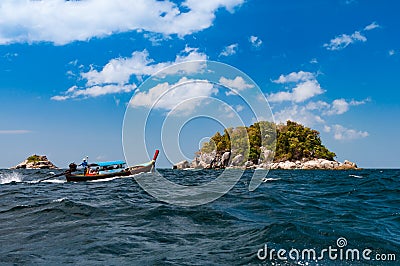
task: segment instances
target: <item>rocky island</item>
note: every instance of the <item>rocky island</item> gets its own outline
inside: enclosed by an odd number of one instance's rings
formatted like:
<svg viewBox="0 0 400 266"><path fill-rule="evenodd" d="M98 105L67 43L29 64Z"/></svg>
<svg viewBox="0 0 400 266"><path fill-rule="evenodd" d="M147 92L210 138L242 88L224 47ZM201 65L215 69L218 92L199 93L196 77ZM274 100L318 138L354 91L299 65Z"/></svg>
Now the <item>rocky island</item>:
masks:
<svg viewBox="0 0 400 266"><path fill-rule="evenodd" d="M30 156L25 160L19 164L11 168L12 169L59 169L54 164L47 159L47 156L42 156L34 154L35 155Z"/></svg>
<svg viewBox="0 0 400 266"><path fill-rule="evenodd" d="M292 121L287 121L287 123L277 125L270 122L259 122L249 127L242 127L225 129L223 136L218 132L212 137L209 142L204 143L201 149L197 152L195 157L192 162L183 161L174 165L173 169L184 169L188 168L205 169L237 168L250 169L312 169L343 170L358 169L356 164L347 160L343 162L339 162L335 160L336 154L330 151L323 145L319 135L319 132Z"/></svg>

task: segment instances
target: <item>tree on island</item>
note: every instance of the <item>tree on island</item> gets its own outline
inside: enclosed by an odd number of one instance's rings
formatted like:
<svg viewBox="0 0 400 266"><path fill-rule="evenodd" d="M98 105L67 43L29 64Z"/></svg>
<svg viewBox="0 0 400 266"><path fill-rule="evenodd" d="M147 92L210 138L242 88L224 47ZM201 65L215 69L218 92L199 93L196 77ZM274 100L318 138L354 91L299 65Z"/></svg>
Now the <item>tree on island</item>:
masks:
<svg viewBox="0 0 400 266"><path fill-rule="evenodd" d="M336 154L330 151L322 144L319 132L295 122L287 121L286 125L282 124L277 125L271 122L262 121L254 124L248 127L226 128L223 135L218 132L212 137L209 142L204 143L200 151L203 153L209 153L215 150L218 153L222 153L225 151L229 151L233 148L235 154L244 154L248 151L248 159L256 163L263 155L261 149L275 150L274 158L274 162L289 161L295 161L305 159L310 160L316 158L321 159L334 160ZM231 147L233 142L236 147Z"/></svg>
<svg viewBox="0 0 400 266"><path fill-rule="evenodd" d="M311 129L295 122L287 121L286 125L277 125L277 142L275 158L276 161L287 161L285 160L293 161L300 160L304 158L308 159L312 159L316 158L321 159L333 160L336 155L335 153L328 150L322 143L320 137L320 133L316 130Z"/></svg>
<svg viewBox="0 0 400 266"><path fill-rule="evenodd" d="M34 163L38 162L42 160L42 156L36 155L37 154L33 155L30 156L26 159L28 163Z"/></svg>

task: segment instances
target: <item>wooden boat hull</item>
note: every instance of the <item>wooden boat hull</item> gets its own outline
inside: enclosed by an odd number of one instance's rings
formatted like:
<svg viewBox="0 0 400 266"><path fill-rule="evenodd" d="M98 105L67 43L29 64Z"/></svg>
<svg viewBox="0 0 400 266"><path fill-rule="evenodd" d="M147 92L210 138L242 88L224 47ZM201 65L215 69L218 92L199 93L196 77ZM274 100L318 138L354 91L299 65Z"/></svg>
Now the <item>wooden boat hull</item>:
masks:
<svg viewBox="0 0 400 266"><path fill-rule="evenodd" d="M76 174L68 173L65 175L68 182L78 182L91 181L105 179L116 177L124 177L136 174L142 173L151 172L155 166L155 161L151 161L151 162L141 165L131 167L118 172L103 174L90 175Z"/></svg>

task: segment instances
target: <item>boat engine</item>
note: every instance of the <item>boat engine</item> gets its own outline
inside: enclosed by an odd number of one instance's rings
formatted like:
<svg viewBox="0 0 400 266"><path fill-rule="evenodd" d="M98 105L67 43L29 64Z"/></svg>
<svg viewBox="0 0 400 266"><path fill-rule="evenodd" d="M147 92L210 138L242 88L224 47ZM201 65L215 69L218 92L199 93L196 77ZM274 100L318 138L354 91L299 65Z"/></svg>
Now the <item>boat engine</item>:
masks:
<svg viewBox="0 0 400 266"><path fill-rule="evenodd" d="M71 172L75 172L77 169L77 165L74 163L70 163L69 166L69 171Z"/></svg>

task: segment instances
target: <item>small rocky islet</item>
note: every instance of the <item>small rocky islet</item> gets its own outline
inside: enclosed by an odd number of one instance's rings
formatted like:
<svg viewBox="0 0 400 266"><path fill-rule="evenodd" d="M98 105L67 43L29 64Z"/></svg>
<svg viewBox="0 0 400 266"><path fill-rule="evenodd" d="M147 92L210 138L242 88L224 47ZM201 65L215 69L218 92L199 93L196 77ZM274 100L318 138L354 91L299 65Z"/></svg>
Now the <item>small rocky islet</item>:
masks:
<svg viewBox="0 0 400 266"><path fill-rule="evenodd" d="M54 165L51 161L48 160L47 156L43 155L37 155L36 154L29 156L29 157L19 164L15 166L10 168L11 169L58 169L58 167Z"/></svg>
<svg viewBox="0 0 400 266"><path fill-rule="evenodd" d="M211 138L209 142L204 143L202 147L196 154L192 162L186 161L179 162L172 167L175 169L186 169L190 168L199 169L213 169L230 168L253 169L299 169L310 170L314 169L327 170L346 170L359 169L355 163L347 160L340 162L334 159L336 154L330 151L323 145L319 135L319 132L295 122L287 121L287 123L277 125L271 122L259 122L249 127L242 127L225 129L223 136L218 132ZM240 143L240 145L232 144L233 142ZM263 140L261 135L265 135Z"/></svg>

